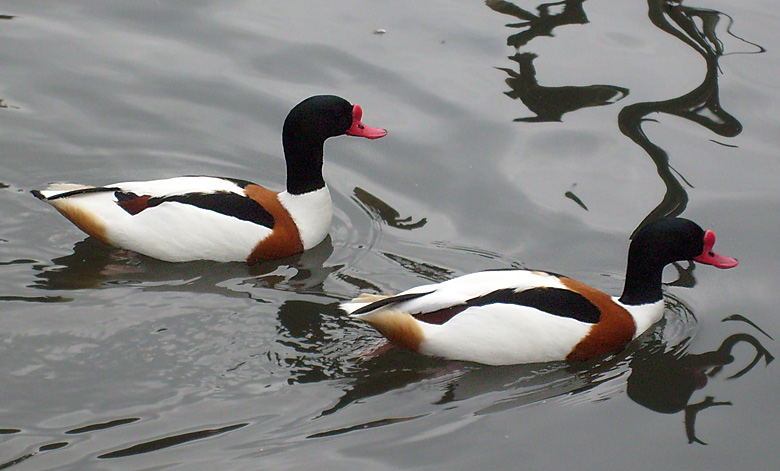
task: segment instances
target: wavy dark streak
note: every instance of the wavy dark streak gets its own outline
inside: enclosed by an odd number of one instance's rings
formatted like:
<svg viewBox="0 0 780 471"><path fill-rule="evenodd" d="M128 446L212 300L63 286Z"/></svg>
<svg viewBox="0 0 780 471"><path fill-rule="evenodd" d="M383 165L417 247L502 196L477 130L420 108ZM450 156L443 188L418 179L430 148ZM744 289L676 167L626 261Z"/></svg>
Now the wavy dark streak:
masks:
<svg viewBox="0 0 780 471"><path fill-rule="evenodd" d="M111 428L136 422L140 420L140 418L127 418L125 419L121 419L113 420L108 422L92 424L87 426L72 429L64 432L66 434L79 434L92 432Z"/></svg>
<svg viewBox="0 0 780 471"><path fill-rule="evenodd" d="M427 416L426 414L408 417L390 418L382 419L365 423L327 431L315 433L306 437L308 439L330 437L344 434L356 431L360 431L368 429L410 421Z"/></svg>
<svg viewBox="0 0 780 471"><path fill-rule="evenodd" d="M101 455L96 458L100 459L109 459L147 453L202 439L208 438L248 426L247 422L214 429L202 430L163 438L143 443L130 447Z"/></svg>
<svg viewBox="0 0 780 471"><path fill-rule="evenodd" d="M10 461L2 463L0 463L0 470L6 469L21 463L36 455L36 453L30 453Z"/></svg>
<svg viewBox="0 0 780 471"><path fill-rule="evenodd" d="M65 447L70 443L67 442L56 442L39 447L38 451L26 454L20 457L14 459L10 461L0 463L0 471L22 463L31 458L42 452L54 450Z"/></svg>
<svg viewBox="0 0 780 471"><path fill-rule="evenodd" d="M742 40L729 31L734 20L729 16L717 11L707 9L684 7L681 2L669 0L648 0L650 21L661 30L679 39L699 53L705 60L706 72L701 84L691 91L679 97L667 100L632 104L622 109L618 118L619 130L643 149L654 161L658 173L667 188L662 200L644 219L638 226L637 230L649 222L665 216L677 216L686 209L688 201L688 194L680 180L692 187L685 179L670 166L668 153L648 138L642 127L643 123L651 120L646 117L653 113L664 113L684 118L705 127L720 136L735 137L742 131L742 125L735 117L723 109L720 103L718 82L719 58L724 55L723 44L717 36L716 28L722 16L728 17L730 23L727 30L732 37ZM696 19L701 21L701 28L696 24ZM759 53L765 50L758 45Z"/></svg>
<svg viewBox="0 0 780 471"><path fill-rule="evenodd" d="M0 298L0 302L10 301L11 302L21 302L44 303L53 303L70 302L74 299L60 296L42 296L36 297L24 296L6 295L2 295Z"/></svg>

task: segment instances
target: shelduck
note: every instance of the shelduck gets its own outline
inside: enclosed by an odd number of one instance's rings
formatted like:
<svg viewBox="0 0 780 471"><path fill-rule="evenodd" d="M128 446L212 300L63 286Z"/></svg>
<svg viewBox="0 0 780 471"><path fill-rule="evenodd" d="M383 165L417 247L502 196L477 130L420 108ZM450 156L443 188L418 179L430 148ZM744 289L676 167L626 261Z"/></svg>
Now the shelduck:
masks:
<svg viewBox="0 0 780 471"><path fill-rule="evenodd" d="M264 260L282 258L314 247L327 236L332 216L331 198L322 173L324 140L344 134L374 139L386 136L386 130L367 126L362 123L362 109L340 97L321 95L307 98L291 110L284 123L282 136L287 172L286 190L278 193L245 180L207 176L185 176L166 179L117 183L101 187L64 183L56 183L32 192L38 198L49 203L84 232L107 244L130 250L162 260L174 262L201 260L258 262Z"/></svg>
<svg viewBox="0 0 780 471"><path fill-rule="evenodd" d="M738 260L714 253L715 234L684 218L663 218L647 225L638 232L630 245L624 289L620 297L616 298L569 278L547 272L515 269L476 272L439 283L415 287L394 296L362 295L340 306L353 317L369 323L393 344L427 355L493 365L501 365L568 360L586 360L619 350L663 317L664 307L662 291L662 273L664 266L675 261L690 260L724 269L736 267Z"/></svg>

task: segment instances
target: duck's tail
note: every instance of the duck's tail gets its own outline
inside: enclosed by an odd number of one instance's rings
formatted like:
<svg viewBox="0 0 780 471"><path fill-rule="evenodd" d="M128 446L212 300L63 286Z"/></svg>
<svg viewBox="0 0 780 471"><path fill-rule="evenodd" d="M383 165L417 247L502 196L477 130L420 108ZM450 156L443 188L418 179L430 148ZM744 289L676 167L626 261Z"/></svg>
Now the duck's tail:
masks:
<svg viewBox="0 0 780 471"><path fill-rule="evenodd" d="M109 204L107 198L93 198L92 195L97 196L102 193L106 193L114 190L107 188L103 188L71 183L54 183L41 190L32 190L31 193L37 198L50 204L80 229L89 235L107 244L112 245L107 236L106 224L104 218L99 216L101 208ZM83 195L89 198L76 198Z"/></svg>
<svg viewBox="0 0 780 471"><path fill-rule="evenodd" d="M46 188L39 190L31 190L31 193L38 199L49 202L49 200L61 198L67 195L66 194L74 192L79 193L83 191L94 187L86 185L62 182L50 183Z"/></svg>
<svg viewBox="0 0 780 471"><path fill-rule="evenodd" d="M386 299L391 296L385 295L380 295L364 293L348 302L341 303L340 308L348 314L352 315L354 312L359 311L365 307L378 301ZM352 317L360 318L359 314Z"/></svg>
<svg viewBox="0 0 780 471"><path fill-rule="evenodd" d="M398 346L415 351L419 350L420 345L424 339L424 332L419 322L408 312L395 308L392 304L386 305L380 302L389 298L390 296L363 294L349 302L342 303L340 307L352 317L368 323L392 343ZM366 310L362 309L376 303L376 309Z"/></svg>

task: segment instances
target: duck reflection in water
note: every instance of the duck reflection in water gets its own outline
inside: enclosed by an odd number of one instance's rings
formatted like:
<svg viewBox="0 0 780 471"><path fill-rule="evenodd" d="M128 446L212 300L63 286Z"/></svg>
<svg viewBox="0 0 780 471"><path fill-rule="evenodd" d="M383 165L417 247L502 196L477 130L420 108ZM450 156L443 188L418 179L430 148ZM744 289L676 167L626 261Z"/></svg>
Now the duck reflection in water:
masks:
<svg viewBox="0 0 780 471"><path fill-rule="evenodd" d="M523 22L506 25L512 28L525 28L525 30L512 35L507 40L507 45L517 48L524 46L533 39L540 36L553 37L552 31L557 27L567 25L581 25L589 22L583 7L584 0L568 0L541 4L537 7L538 15L523 9L511 2L503 0L486 0L486 5L496 12L516 17Z"/></svg>
<svg viewBox="0 0 780 471"><path fill-rule="evenodd" d="M341 266L327 266L326 262L334 250L330 235L323 242L308 251L282 259L269 261L250 266L237 262L230 263L203 261L172 263L161 261L126 250L110 247L90 237L75 244L73 253L52 259L50 263L39 263L34 265L36 281L33 287L48 290L95 289L120 285L137 286L146 291L164 291L213 293L234 297L253 297L252 287L293 291L311 289L322 284L327 277ZM240 286L226 286L224 282L233 279L240 280Z"/></svg>
<svg viewBox="0 0 780 471"><path fill-rule="evenodd" d="M766 366L774 360L773 356L754 335L742 332L731 335L724 340L719 348L713 351L696 354L684 352L688 341L667 350L661 339L653 338L630 359L631 373L627 380L627 395L635 402L653 411L666 414L672 414L684 411L685 428L689 443L707 444L695 436L695 422L697 414L706 409L717 406L732 405L731 401L715 401L715 397L707 395L701 402L691 403L692 396L698 390L705 388L709 379L720 373L727 366L736 362L732 351L737 344L746 343L755 348L755 356L747 365L726 379L738 379L752 369L763 359ZM749 324L771 339L768 335L741 315L731 315L722 321L739 321Z"/></svg>
<svg viewBox="0 0 780 471"><path fill-rule="evenodd" d="M427 217L413 222L411 215L401 219L400 213L393 207L379 198L365 190L359 187L355 187L353 200L357 202L373 217L377 217L386 224L391 227L406 230L413 230L424 226L427 222Z"/></svg>
<svg viewBox="0 0 780 471"><path fill-rule="evenodd" d="M485 5L497 12L515 17L525 21L506 25L512 28L524 28L524 30L508 37L507 44L516 48L518 53L508 58L517 63L518 71L509 68L497 67L509 75L506 81L511 90L504 93L511 98L520 100L535 116L514 119L518 122L560 122L564 114L584 108L611 104L625 97L628 93L628 89L612 85L595 85L577 86L573 85L553 87L540 85L536 78L536 70L532 62L539 56L529 52L520 52L520 48L539 36L553 36L552 32L556 27L567 25L587 24L588 20L583 7L584 0L573 0L540 4L537 8L539 14L534 14L510 2L499 0L488 0Z"/></svg>
<svg viewBox="0 0 780 471"><path fill-rule="evenodd" d="M611 104L625 97L628 93L628 89L611 85L566 86L550 87L539 85L536 79L536 70L532 63L538 56L532 53L517 53L509 59L518 63L519 73L507 68L498 68L511 76L505 80L512 90L504 93L509 97L521 100L528 109L536 114L536 116L513 119L517 122L544 122L561 121L564 114L584 108Z"/></svg>

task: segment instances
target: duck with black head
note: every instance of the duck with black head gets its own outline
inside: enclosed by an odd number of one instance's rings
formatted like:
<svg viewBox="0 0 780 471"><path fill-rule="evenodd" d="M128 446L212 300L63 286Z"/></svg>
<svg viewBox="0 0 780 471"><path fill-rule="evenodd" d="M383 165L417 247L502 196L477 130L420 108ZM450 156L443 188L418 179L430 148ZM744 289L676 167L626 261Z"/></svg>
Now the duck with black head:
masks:
<svg viewBox="0 0 780 471"><path fill-rule="evenodd" d="M689 220L681 218L665 218L648 224L638 232L630 245L624 289L621 297L614 297L567 277L541 271L511 269L476 272L439 283L419 286L393 296L363 295L340 306L353 317L367 322L396 345L428 355L493 365L502 365L567 360L586 360L619 350L662 318L664 310L662 287L662 273L665 266L675 261L690 260L724 269L735 267L738 260L714 253L715 235Z"/></svg>
<svg viewBox="0 0 780 471"><path fill-rule="evenodd" d="M331 198L322 174L324 142L331 137L346 135L375 139L385 136L387 131L362 124L362 108L336 96L320 95L305 99L290 111L284 123L282 137L287 173L286 191L276 192L245 180L208 176L184 176L158 180L123 182L98 187L71 183L56 183L31 193L50 204L83 231L103 242L162 260L174 262L201 260L258 262L262 260L282 258L314 247L327 237L332 217Z"/></svg>

